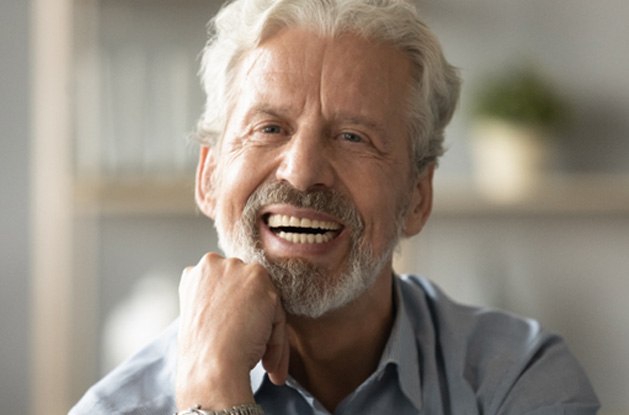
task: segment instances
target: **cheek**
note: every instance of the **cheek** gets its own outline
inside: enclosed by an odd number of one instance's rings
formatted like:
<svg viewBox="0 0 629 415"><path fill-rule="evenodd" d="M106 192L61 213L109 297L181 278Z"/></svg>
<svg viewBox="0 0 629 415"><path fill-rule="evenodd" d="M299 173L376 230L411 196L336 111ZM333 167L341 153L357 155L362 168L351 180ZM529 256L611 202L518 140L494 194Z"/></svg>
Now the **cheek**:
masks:
<svg viewBox="0 0 629 415"><path fill-rule="evenodd" d="M229 213L233 219L240 216L248 199L258 186L266 179L268 168L260 162L265 159L249 152L241 152L240 154L224 158L217 169L218 173L217 178L220 183L219 187L224 191L219 195L218 200L223 209L223 213Z"/></svg>
<svg viewBox="0 0 629 415"><path fill-rule="evenodd" d="M400 193L396 185L395 187L392 181L384 181L376 183L363 180L357 190L355 201L357 207L365 223L365 227L366 237L370 239L377 239L382 240L391 238L395 233L397 214L400 203Z"/></svg>
<svg viewBox="0 0 629 415"><path fill-rule="evenodd" d="M387 243L392 238L397 236L398 217L401 209L406 207L412 190L409 179L400 164L393 163L379 166L371 165L368 171L363 169L362 176L354 178L355 185L353 189L353 194L356 205L365 223L366 229L366 237L378 242L378 245Z"/></svg>

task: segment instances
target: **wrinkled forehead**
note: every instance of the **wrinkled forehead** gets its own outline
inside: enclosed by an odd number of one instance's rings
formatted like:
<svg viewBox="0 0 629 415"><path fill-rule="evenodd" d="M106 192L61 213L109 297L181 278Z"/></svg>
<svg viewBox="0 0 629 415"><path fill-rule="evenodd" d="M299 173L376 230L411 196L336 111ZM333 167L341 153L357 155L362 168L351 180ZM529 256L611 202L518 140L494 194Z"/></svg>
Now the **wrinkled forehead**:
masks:
<svg viewBox="0 0 629 415"><path fill-rule="evenodd" d="M402 52L389 45L368 40L355 35L347 34L336 37L323 37L305 29L285 29L268 39L245 56L240 66L237 82L243 92L258 100L269 100L282 105L299 105L303 103L298 101L318 96L326 108L338 110L353 110L373 116L388 118L405 113L410 81L410 62Z"/></svg>

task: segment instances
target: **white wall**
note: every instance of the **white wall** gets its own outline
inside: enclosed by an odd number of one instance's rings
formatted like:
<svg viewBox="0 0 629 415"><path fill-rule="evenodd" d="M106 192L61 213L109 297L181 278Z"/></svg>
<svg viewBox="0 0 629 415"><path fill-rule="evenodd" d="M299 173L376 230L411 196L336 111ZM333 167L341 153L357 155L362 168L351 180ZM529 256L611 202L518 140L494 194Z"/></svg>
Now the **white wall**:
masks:
<svg viewBox="0 0 629 415"><path fill-rule="evenodd" d="M30 21L28 15L29 1L12 0L0 2L0 263L2 267L0 274L0 338L0 413L27 413L29 407L28 376L29 360L29 241L29 191L29 94L28 79L29 73L28 40Z"/></svg>

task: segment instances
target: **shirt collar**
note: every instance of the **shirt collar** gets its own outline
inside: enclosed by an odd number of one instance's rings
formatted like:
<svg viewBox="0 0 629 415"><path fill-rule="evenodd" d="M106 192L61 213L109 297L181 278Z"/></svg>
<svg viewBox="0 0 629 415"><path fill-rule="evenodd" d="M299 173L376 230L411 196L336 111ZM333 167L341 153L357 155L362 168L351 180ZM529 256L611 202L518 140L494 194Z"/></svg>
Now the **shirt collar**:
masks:
<svg viewBox="0 0 629 415"><path fill-rule="evenodd" d="M392 331L384 350L376 373L381 376L389 365L397 367L398 380L400 388L405 395L418 411L422 406L420 373L418 353L418 348L415 341L415 334L401 292L400 285L397 275L393 278L396 315ZM254 395L260 389L266 378L266 373L260 361L250 373L251 384Z"/></svg>
<svg viewBox="0 0 629 415"><path fill-rule="evenodd" d="M400 388L417 410L421 409L422 405L420 372L418 352L418 347L415 341L415 334L404 302L404 298L401 293L400 285L397 275L393 278L396 307L396 315L391 334L382 355L377 372L383 374L388 365L392 365L397 368L398 380Z"/></svg>

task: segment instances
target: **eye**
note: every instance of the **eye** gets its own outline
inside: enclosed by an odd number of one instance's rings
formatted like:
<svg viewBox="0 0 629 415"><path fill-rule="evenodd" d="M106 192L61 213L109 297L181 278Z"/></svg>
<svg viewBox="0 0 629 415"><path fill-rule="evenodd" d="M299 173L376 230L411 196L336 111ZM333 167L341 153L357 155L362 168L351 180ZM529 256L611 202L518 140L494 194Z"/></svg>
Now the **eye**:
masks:
<svg viewBox="0 0 629 415"><path fill-rule="evenodd" d="M262 127L261 127L259 131L264 134L282 134L283 132L283 128L278 125L266 125Z"/></svg>
<svg viewBox="0 0 629 415"><path fill-rule="evenodd" d="M250 131L249 138L248 138L251 143L257 143L257 145L265 145L281 143L289 137L289 130L287 126L280 122L280 123L270 120L261 122L254 126Z"/></svg>
<svg viewBox="0 0 629 415"><path fill-rule="evenodd" d="M345 132L340 135L341 139L348 142L355 143L360 143L364 141L364 140L360 135L353 133L349 132Z"/></svg>

